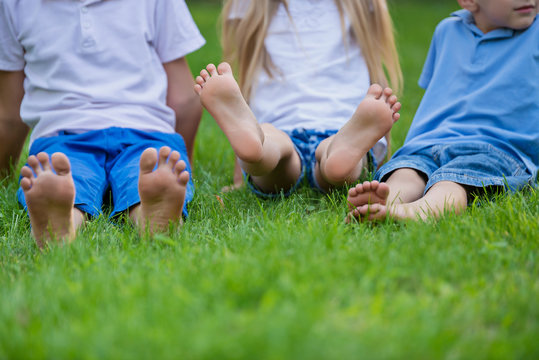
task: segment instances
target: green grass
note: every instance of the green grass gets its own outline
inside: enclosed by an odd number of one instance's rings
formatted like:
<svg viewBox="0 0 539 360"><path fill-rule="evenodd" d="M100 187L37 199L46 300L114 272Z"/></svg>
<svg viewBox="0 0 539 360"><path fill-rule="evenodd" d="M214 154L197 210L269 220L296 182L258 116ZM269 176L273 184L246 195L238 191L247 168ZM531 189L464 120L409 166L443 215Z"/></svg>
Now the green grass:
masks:
<svg viewBox="0 0 539 360"><path fill-rule="evenodd" d="M212 119L205 113L196 148L196 196L182 232L159 236L151 241L139 237L129 225L114 225L102 217L85 225L74 244L39 252L30 236L28 219L15 203L16 178L4 180L0 196L0 358L126 358L236 359L467 358L480 359L539 358L539 336L539 192L535 190L511 195L501 195L489 202L483 199L460 216L449 215L438 221L346 226L342 221L345 214L344 192L335 192L325 197L305 188L286 200L262 201L245 190L224 194L218 190L231 181L233 154ZM406 83L402 116L393 134L395 148L401 144L422 93L416 84L435 24L457 6L455 1L392 1ZM194 73L209 61L219 62L220 54L216 32L217 5L188 2L209 45L188 58Z"/></svg>

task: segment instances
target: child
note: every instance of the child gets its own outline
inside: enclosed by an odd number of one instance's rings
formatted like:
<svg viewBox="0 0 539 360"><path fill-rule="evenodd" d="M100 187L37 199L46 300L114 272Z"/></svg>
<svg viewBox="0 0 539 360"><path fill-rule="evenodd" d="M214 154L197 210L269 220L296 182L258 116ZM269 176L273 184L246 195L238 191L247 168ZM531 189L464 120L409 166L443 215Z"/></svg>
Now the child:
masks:
<svg viewBox="0 0 539 360"><path fill-rule="evenodd" d="M171 221L180 221L193 194L187 149L192 150L195 133L201 116L201 108L192 89L194 83L184 56L202 46L204 41L190 15L184 1L152 0L126 1L85 0L77 1L53 1L31 0L23 2L0 0L0 67L3 71L0 80L0 94L14 93L6 104L19 102L22 120L33 128L27 165L22 169L18 199L29 213L33 236L40 247L51 238L73 240L77 229L88 216L96 216L100 213L105 191L111 189L114 206L112 216L128 210L130 218L143 230L156 231L165 229ZM9 112L5 117L14 117L12 108L2 107L0 111ZM24 99L20 100L24 78ZM175 130L185 136L187 147L182 138Z"/></svg>
<svg viewBox="0 0 539 360"><path fill-rule="evenodd" d="M455 12L452 17L441 22L435 32L419 84L427 89L413 121L404 145L376 174L377 181L362 183L349 190L348 200L352 208L349 217L373 220L388 217L396 219L423 219L440 216L445 212L459 213L465 210L471 194L484 189L490 191L505 187L514 190L535 183L539 162L539 23L536 18L538 3L534 0L525 1L499 0L458 0L462 10Z"/></svg>
<svg viewBox="0 0 539 360"><path fill-rule="evenodd" d="M210 63L196 80L195 90L200 96L201 102L214 118L227 137L247 178L249 186L256 194L269 197L278 195L280 191L290 195L306 175L312 187L324 191L356 181L367 167L373 167L384 158L386 143L383 139L399 116L400 104L391 89L373 83L387 84L384 67L394 84L398 85L401 75L390 20L385 1L332 0L312 1L294 0L272 1L228 0L224 7L224 44L225 57L238 67L239 85L234 78L231 66L225 62L216 67Z"/></svg>

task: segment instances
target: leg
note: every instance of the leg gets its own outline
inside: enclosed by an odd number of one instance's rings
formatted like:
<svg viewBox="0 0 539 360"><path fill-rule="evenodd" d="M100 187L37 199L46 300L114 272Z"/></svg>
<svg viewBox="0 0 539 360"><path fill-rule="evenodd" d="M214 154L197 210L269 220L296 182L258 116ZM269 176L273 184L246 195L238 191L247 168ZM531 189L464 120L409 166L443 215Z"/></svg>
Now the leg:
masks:
<svg viewBox="0 0 539 360"><path fill-rule="evenodd" d="M25 76L23 71L19 71L13 72L9 71L0 71L0 140L0 178L11 174L12 168L16 168L20 154L24 145L29 129L27 125L22 122L20 115L20 106L24 93L23 84Z"/></svg>
<svg viewBox="0 0 539 360"><path fill-rule="evenodd" d="M236 190L241 188L244 184L242 170L238 161L238 159L236 159L234 163L234 167L233 182L231 185L224 186L221 190L223 192L228 192Z"/></svg>
<svg viewBox="0 0 539 360"><path fill-rule="evenodd" d="M319 173L318 178L334 186L338 186L356 181L363 172L365 155L391 128L393 124L401 116L398 112L401 106L396 97L389 88L383 89L379 85L375 84L370 87L366 96L359 105L352 117L335 135L322 142L316 152L316 157L319 164Z"/></svg>
<svg viewBox="0 0 539 360"><path fill-rule="evenodd" d="M294 185L300 175L301 169L300 159L296 152L291 139L283 132L268 124L259 125L254 115L242 95L239 87L233 76L230 66L226 63L221 63L217 69L212 63L206 67L196 79L195 91L199 94L202 104L214 118L227 137L234 151L243 170L252 176L253 181L264 191L272 192L281 188L285 189Z"/></svg>
<svg viewBox="0 0 539 360"><path fill-rule="evenodd" d="M185 199L186 189L189 178L189 174L186 170L186 165L184 161L180 159L180 154L176 151L171 151L170 147L163 146L159 151L159 155L154 148L148 148L142 154L140 160L140 171L138 187L141 201L139 205L135 205L131 210L129 215L133 222L140 227L141 231L148 229L150 233L166 230L170 222L181 222L182 218L182 211ZM157 170L153 170L157 162Z"/></svg>
<svg viewBox="0 0 539 360"><path fill-rule="evenodd" d="M69 160L63 153L54 153L49 163L49 157L46 153L42 152L28 158L28 165L21 170L21 184L28 208L33 235L39 247L43 247L48 240L65 240L69 242L73 240L77 230L84 221L84 214L74 207L75 187L73 182Z"/></svg>

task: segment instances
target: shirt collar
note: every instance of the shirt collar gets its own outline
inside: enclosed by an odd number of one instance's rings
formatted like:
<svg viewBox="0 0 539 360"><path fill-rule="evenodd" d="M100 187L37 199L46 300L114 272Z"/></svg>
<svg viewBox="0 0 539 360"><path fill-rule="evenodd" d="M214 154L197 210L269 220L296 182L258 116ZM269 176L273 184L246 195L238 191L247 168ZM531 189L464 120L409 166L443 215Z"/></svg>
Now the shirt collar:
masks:
<svg viewBox="0 0 539 360"><path fill-rule="evenodd" d="M501 28L493 30L485 34L476 26L474 19L471 13L468 10L462 9L452 13L451 15L462 19L462 23L474 33L478 37L482 38L481 40L500 38L504 38L513 37L515 30L507 28Z"/></svg>

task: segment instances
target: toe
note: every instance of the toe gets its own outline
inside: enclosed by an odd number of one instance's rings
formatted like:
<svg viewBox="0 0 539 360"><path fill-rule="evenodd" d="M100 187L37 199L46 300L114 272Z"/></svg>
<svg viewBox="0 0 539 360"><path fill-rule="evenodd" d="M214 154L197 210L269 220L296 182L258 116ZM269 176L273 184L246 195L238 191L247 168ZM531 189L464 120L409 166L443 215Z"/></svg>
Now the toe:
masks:
<svg viewBox="0 0 539 360"><path fill-rule="evenodd" d="M364 191L362 192L366 192L371 191L371 189L372 187L370 182L366 181L363 184L363 189Z"/></svg>
<svg viewBox="0 0 539 360"><path fill-rule="evenodd" d="M197 84L201 86L202 87L204 85L205 81L203 77L199 75L200 76L197 76L195 80Z"/></svg>
<svg viewBox="0 0 539 360"><path fill-rule="evenodd" d="M202 69L204 70L201 70L200 75L204 81L208 81L208 80L210 77L210 75L206 69Z"/></svg>
<svg viewBox="0 0 539 360"><path fill-rule="evenodd" d="M36 156L32 155L30 155L27 161L28 165L33 171L36 175L39 175L42 171L39 161Z"/></svg>
<svg viewBox="0 0 539 360"><path fill-rule="evenodd" d="M210 74L212 76L218 75L217 69L214 64L208 64L208 66L206 68L207 70Z"/></svg>
<svg viewBox="0 0 539 360"><path fill-rule="evenodd" d="M51 169L49 158L48 154L44 152L40 152L36 156L42 168L46 171Z"/></svg>
<svg viewBox="0 0 539 360"><path fill-rule="evenodd" d="M162 166L166 164L167 162L167 160L171 152L171 148L167 146L164 146L160 148L159 153L158 166Z"/></svg>
<svg viewBox="0 0 539 360"><path fill-rule="evenodd" d="M221 62L223 63L220 63L217 69L219 74L225 74L232 73L232 70L230 65L226 62Z"/></svg>
<svg viewBox="0 0 539 360"><path fill-rule="evenodd" d="M154 148L147 148L142 154L140 160L140 169L141 173L148 173L152 172L154 168L157 161L157 150Z"/></svg>
<svg viewBox="0 0 539 360"><path fill-rule="evenodd" d="M189 180L190 174L189 176L189 172L185 171L182 171L178 176L178 181L182 186L186 186Z"/></svg>
<svg viewBox="0 0 539 360"><path fill-rule="evenodd" d="M202 91L202 86L198 84L195 84L194 87L195 94L196 93L199 95L201 95Z"/></svg>
<svg viewBox="0 0 539 360"><path fill-rule="evenodd" d="M179 152L174 150L174 151L171 152L169 157L168 159L168 163L171 170L173 169L180 158L180 154Z"/></svg>
<svg viewBox="0 0 539 360"><path fill-rule="evenodd" d="M384 87L384 95L389 98L390 97L393 95L393 92L391 88L386 87L385 89Z"/></svg>
<svg viewBox="0 0 539 360"><path fill-rule="evenodd" d="M186 165L185 161L181 160L180 160L178 161L177 161L174 167L174 170L177 176L181 176L179 175L186 170Z"/></svg>
<svg viewBox="0 0 539 360"><path fill-rule="evenodd" d="M23 191L27 191L31 189L33 183L31 179L27 177L25 177L20 181L20 185L23 190Z"/></svg>
<svg viewBox="0 0 539 360"><path fill-rule="evenodd" d="M378 99L379 98L380 98L383 92L383 88L378 84L372 84L369 88L367 94L373 96Z"/></svg>
<svg viewBox="0 0 539 360"><path fill-rule="evenodd" d="M393 108L393 106L397 101L397 97L394 95L392 95L387 98L387 102L391 108L392 106Z"/></svg>
<svg viewBox="0 0 539 360"><path fill-rule="evenodd" d="M385 183L379 183L379 185L376 192L378 196L385 200L388 197L390 190L389 186Z"/></svg>
<svg viewBox="0 0 539 360"><path fill-rule="evenodd" d="M25 178L30 178L30 179L34 178L34 174L32 170L29 166L24 166L21 170L21 176Z"/></svg>
<svg viewBox="0 0 539 360"><path fill-rule="evenodd" d="M372 214L374 209L375 209L377 204L366 204L361 206L356 209L358 213L362 216L365 216L369 214Z"/></svg>
<svg viewBox="0 0 539 360"><path fill-rule="evenodd" d="M65 175L70 173L70 163L66 155L62 153L58 152L56 152L51 156L51 160L52 166L57 174L60 175Z"/></svg>

